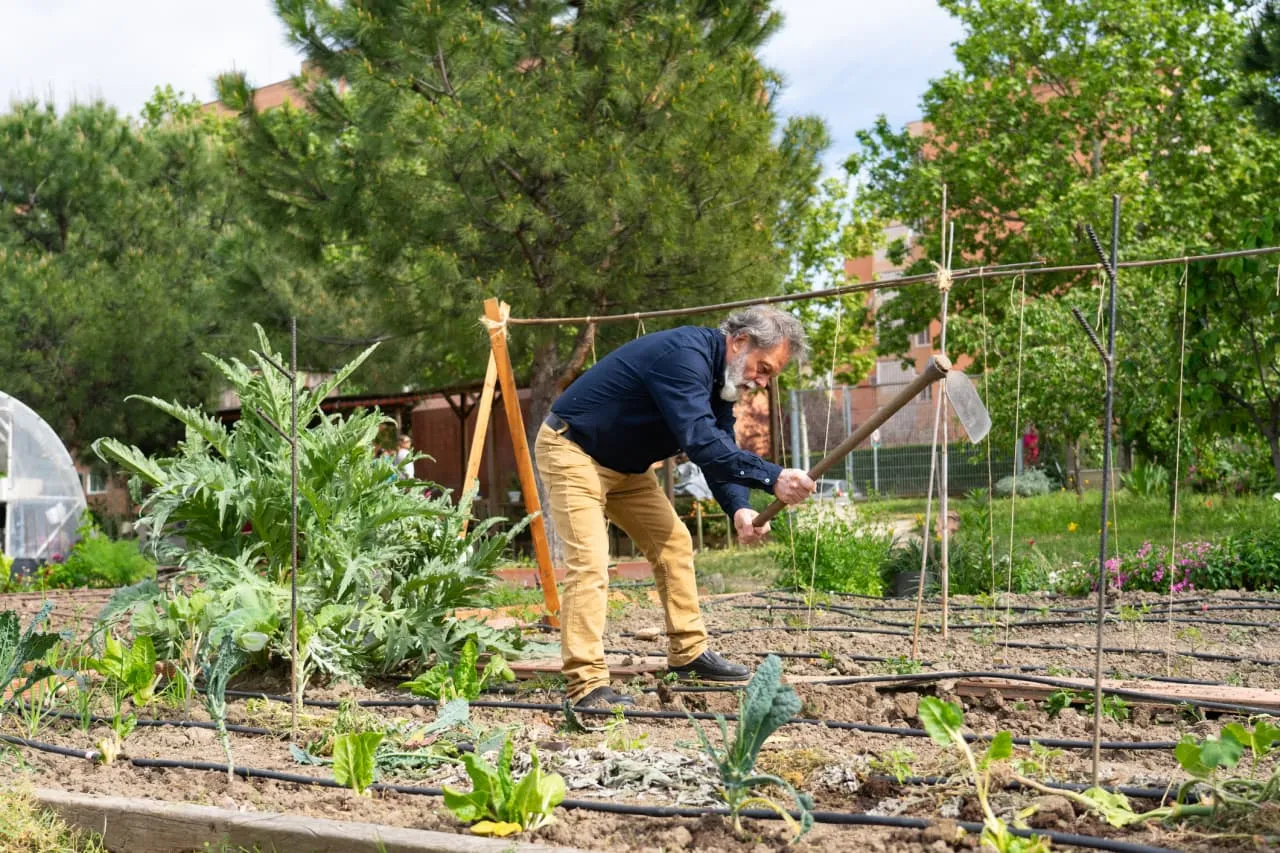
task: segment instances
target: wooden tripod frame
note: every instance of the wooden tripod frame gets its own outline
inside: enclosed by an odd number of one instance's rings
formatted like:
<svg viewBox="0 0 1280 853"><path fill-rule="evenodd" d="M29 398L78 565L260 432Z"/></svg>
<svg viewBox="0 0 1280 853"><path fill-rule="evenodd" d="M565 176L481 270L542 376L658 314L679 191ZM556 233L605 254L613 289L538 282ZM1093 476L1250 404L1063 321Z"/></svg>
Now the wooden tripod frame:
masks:
<svg viewBox="0 0 1280 853"><path fill-rule="evenodd" d="M500 383L502 398L512 441L525 510L532 518L530 528L544 599L546 624L559 627L560 604L533 466L507 343L505 318L509 307L495 298L488 298L484 305L491 346L491 351L477 412L477 420L471 444L463 485L464 490L476 482L492 406L496 383Z"/></svg>

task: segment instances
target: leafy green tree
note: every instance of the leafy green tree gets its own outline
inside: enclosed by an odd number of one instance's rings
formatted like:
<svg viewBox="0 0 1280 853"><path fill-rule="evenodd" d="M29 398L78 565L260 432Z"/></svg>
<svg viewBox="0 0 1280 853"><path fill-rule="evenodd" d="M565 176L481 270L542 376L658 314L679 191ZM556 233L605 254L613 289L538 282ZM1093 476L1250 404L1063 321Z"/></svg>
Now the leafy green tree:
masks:
<svg viewBox="0 0 1280 853"><path fill-rule="evenodd" d="M1191 267L1188 285L1188 346L1186 367L1188 399L1201 410L1201 417L1220 434L1260 433L1268 444L1276 481L1280 485L1280 311L1276 311L1280 272L1268 258L1234 258ZM1272 246L1277 235L1274 218L1268 217L1249 228L1241 243L1243 247Z"/></svg>
<svg viewBox="0 0 1280 853"><path fill-rule="evenodd" d="M255 110L245 77L228 74L219 81L219 97L243 117L235 160L256 206L256 218L284 235L292 257L317 269L332 300L352 300L398 342L398 360L411 367L407 380L441 382L482 373L486 340L475 324L483 297L497 294L520 316L614 313L675 306L780 290L787 261L786 240L813 197L826 131L817 118L796 119L782 128L772 105L780 80L757 59L756 51L781 23L768 0L535 0L519 3L448 1L410 4L277 0L277 9L312 70L296 83L306 93L306 109ZM630 337L634 331L613 326L597 341L595 328L533 327L516 331L516 353L527 353L534 428L556 395L582 368L593 350Z"/></svg>
<svg viewBox="0 0 1280 853"><path fill-rule="evenodd" d="M945 180L955 225L956 266L1001 264L1043 258L1053 263L1095 262L1081 225L1092 222L1105 234L1112 193L1124 197L1121 239L1122 256L1186 255L1190 246L1231 246L1243 222L1255 221L1274 207L1270 188L1280 176L1280 140L1261 133L1236 103L1245 83L1235 61L1245 37L1246 22L1226 0L939 0L966 29L956 48L957 69L932 82L923 98L923 125L898 131L882 120L859 136L863 151L852 163L866 174L868 202L881 217L911 224L922 234L922 258L910 271L923 273L938 256L940 191ZM1172 280L1121 276L1120 359L1118 412L1125 444L1162 445L1170 434L1173 395L1152 396L1176 386L1176 329ZM905 320L879 339L884 352L904 351L906 331L923 327L937 312L937 292L930 287L905 288L885 309L885 318ZM1051 325L1062 335L1072 334L1063 292L1096 284L1095 276L1028 276L1027 295L1059 313ZM981 324L981 283L957 282L951 294L959 350L977 355L975 325ZM1007 342L1016 334L1017 301L987 299L987 313L994 335ZM1065 422L1080 402L1071 391L1055 396L1048 382L1042 400L1059 411L1032 417ZM1079 366L1094 357L1081 334L1063 342ZM1248 341L1238 336L1227 343L1243 358ZM1017 352L989 352L991 368ZM1151 374L1163 364L1163 382ZM1039 361L1034 369L1055 370Z"/></svg>
<svg viewBox="0 0 1280 853"><path fill-rule="evenodd" d="M1249 77L1248 83L1239 100L1245 105L1251 107L1260 126L1273 132L1280 132L1280 8L1271 0L1262 7L1252 28L1249 32L1239 56L1240 65Z"/></svg>
<svg viewBox="0 0 1280 853"><path fill-rule="evenodd" d="M123 400L128 393L140 392L197 401L211 395L210 370L199 354L211 341L232 334L238 321L224 296L226 259L219 254L222 238L234 228L234 201L228 193L217 123L169 90L158 92L137 123L101 103L73 106L60 116L51 106L17 102L0 120L0 369L5 389L39 410L73 449L83 453L97 436L114 433L151 450L169 443L175 432L162 416Z"/></svg>

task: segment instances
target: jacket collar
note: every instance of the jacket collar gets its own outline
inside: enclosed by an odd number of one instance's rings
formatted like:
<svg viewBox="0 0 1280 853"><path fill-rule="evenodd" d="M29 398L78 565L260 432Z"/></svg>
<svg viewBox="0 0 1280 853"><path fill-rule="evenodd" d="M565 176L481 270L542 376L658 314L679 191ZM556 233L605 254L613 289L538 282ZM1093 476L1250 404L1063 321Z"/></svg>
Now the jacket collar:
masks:
<svg viewBox="0 0 1280 853"><path fill-rule="evenodd" d="M720 390L724 387L727 355L727 342L724 333L718 329L713 329L712 352L713 382L713 396L718 397Z"/></svg>

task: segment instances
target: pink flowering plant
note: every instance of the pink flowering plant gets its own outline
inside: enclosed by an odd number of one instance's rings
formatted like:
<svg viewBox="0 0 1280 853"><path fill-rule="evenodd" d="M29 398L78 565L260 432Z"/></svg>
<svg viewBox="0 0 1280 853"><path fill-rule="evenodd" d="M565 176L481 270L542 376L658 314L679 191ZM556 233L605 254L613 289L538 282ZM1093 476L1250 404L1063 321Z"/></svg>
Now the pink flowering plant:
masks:
<svg viewBox="0 0 1280 853"><path fill-rule="evenodd" d="M1203 588L1203 576L1218 556L1216 545L1203 541L1180 543L1175 554L1170 547L1157 546L1147 541L1133 553L1109 558L1105 564L1109 590L1113 592L1132 591L1167 592L1172 588L1172 593L1193 592L1199 583Z"/></svg>

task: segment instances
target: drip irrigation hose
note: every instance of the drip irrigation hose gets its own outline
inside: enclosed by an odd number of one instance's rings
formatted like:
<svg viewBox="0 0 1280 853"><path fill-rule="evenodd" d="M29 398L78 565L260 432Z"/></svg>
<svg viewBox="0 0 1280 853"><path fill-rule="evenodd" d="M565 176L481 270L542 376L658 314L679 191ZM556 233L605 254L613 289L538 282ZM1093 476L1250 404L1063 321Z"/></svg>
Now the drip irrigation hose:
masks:
<svg viewBox="0 0 1280 853"><path fill-rule="evenodd" d="M195 720L182 720L135 717L135 725L142 727L168 727L209 729L216 731L217 727L214 723ZM227 723L225 730L239 734L279 737L281 733L264 728ZM49 711L42 715L62 719L82 721L86 718L76 713L61 711ZM114 720L110 717L90 714L89 721L98 724L109 724ZM285 702L290 701L289 697L282 697Z"/></svg>
<svg viewBox="0 0 1280 853"><path fill-rule="evenodd" d="M1246 663L1264 666L1280 666L1280 661L1248 657L1196 652L1174 652L1179 656L1214 662ZM1010 641L1007 645L1012 648L1018 648L1038 650L1084 652L1090 652L1094 649L1077 646L1037 643L1026 641ZM1169 652L1159 649L1104 647L1103 652L1113 654L1136 654L1164 656Z"/></svg>
<svg viewBox="0 0 1280 853"><path fill-rule="evenodd" d="M591 800L567 799L560 804L564 809L647 817L677 817L730 816L727 808L701 808L674 806L651 806ZM1132 842L1044 830L1031 831L1009 828L1011 833L1024 837L1039 835L1049 838L1052 843L1120 853L1177 853L1168 849ZM935 822L921 818L881 816L855 812L814 811L812 815L816 823L836 825L856 825L925 830ZM332 779L258 768L235 766L230 771L244 778L253 778L328 788L343 788ZM143 769L180 769L227 773L228 765L216 762L139 758L126 758L130 765ZM95 761L100 758L96 750L80 751L1 734L0 740L15 745L66 756ZM444 793L439 788L375 782L369 786L370 790L437 797ZM761 809L741 809L741 816L756 819L781 819L777 812ZM968 833L981 834L983 827L981 823L955 822ZM799 818L799 813L791 812L792 817Z"/></svg>
<svg viewBox="0 0 1280 853"><path fill-rule="evenodd" d="M1174 604L1175 610L1186 610L1191 612L1259 610L1264 611L1280 611L1280 602L1252 602L1243 599L1240 604L1206 604L1208 600L1219 601L1223 599L1197 599L1182 599ZM1013 605L1006 608L1012 612L1070 614L1093 612L1093 607L1080 607ZM806 604L802 599L765 592L756 595L766 600L798 605ZM861 616L863 611L855 606L844 606L828 604L815 604L815 608L827 608L839 612L850 612ZM959 605L953 604L950 609L958 611L990 612L998 608L975 605ZM914 607L886 605L882 603L875 606L877 612L914 612ZM746 605L729 605L738 608L746 608ZM1119 611L1108 611L1113 615L1119 616ZM927 602L937 603L937 599L927 599ZM890 599L877 599L883 603ZM830 595L840 595L836 593L824 593Z"/></svg>
<svg viewBox="0 0 1280 853"><path fill-rule="evenodd" d="M1214 626L1280 628L1280 622L1268 622L1233 620L1219 620L1206 617L1184 617L1171 620L1179 624L1196 624ZM911 628L915 623L884 619L851 610L828 605L815 605L815 609L849 616L885 626ZM1051 627L1061 627L1084 624L1093 625L1096 620L1092 619L1063 619L1009 622L1009 627L1027 629ZM732 605L730 609L778 611L808 611L804 605ZM992 627L990 623L950 623L949 628L964 630L980 630ZM938 631L941 627L935 623L922 622L921 627Z"/></svg>
<svg viewBox="0 0 1280 853"><path fill-rule="evenodd" d="M811 725L840 730L858 731L864 733L911 737L930 737L924 729L896 727L810 718L797 717L789 720L786 725ZM738 714L730 713L718 715L706 712L689 712L623 708L620 713L627 719L685 720L690 719L713 721L719 716L730 722L738 720ZM470 707L562 713L564 706L557 704L511 701L477 700L470 703ZM1177 741L1104 741L1102 748L1107 750L1166 751L1177 747ZM1071 739L1013 737L1013 744L1029 747L1034 742L1044 747L1069 749L1092 749L1092 742ZM356 703L359 707L375 708L424 706L437 707L437 700L422 698L398 700L361 700ZM280 702L288 702L290 697L256 692L226 691L229 699L234 695L262 698ZM597 715L613 717L619 712L609 708L583 708L574 710L578 715ZM311 700L303 698L304 706L337 708L340 703L330 700ZM967 742L986 742L992 740L990 735L965 734Z"/></svg>
<svg viewBox="0 0 1280 853"><path fill-rule="evenodd" d="M1007 671L986 671L982 672L938 672L892 675L855 676L836 678L822 682L831 686L838 686L869 683L911 683L968 678L993 678L1037 684L1078 691L1082 685L1050 677L1011 673ZM1185 705L1237 714L1277 716L1277 709L1185 697L1174 697L1123 688L1102 687L1103 694L1141 701L1178 706Z"/></svg>

